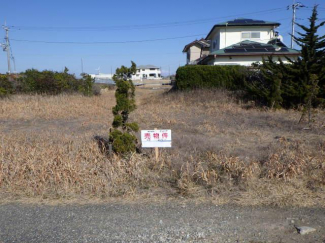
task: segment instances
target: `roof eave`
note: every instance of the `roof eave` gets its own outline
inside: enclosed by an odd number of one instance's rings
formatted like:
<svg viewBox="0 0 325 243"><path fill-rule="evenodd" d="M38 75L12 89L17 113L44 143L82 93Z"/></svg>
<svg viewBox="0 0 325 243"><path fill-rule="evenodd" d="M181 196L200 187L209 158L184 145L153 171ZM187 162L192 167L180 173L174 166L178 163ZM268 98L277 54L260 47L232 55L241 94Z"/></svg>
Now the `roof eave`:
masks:
<svg viewBox="0 0 325 243"><path fill-rule="evenodd" d="M213 27L208 34L205 39L208 40L209 40L209 36L211 35L215 28L222 27L235 27L252 26L273 26L278 27L282 24L278 23L274 23L272 24L250 24L234 25L222 25L218 24L213 26Z"/></svg>
<svg viewBox="0 0 325 243"><path fill-rule="evenodd" d="M212 57L217 56L215 57L220 56L298 56L301 54L299 53L283 53L274 52L270 53L231 53L213 54L208 55Z"/></svg>

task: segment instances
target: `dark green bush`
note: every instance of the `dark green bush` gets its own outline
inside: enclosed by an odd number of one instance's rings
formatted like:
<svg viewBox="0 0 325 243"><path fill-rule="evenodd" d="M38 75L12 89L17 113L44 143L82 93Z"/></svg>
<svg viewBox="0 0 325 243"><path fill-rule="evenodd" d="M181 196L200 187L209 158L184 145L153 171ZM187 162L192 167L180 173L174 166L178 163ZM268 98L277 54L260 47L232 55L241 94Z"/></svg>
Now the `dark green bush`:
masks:
<svg viewBox="0 0 325 243"><path fill-rule="evenodd" d="M234 90L235 89L239 89L243 87L246 72L246 68L242 66L212 66L198 65L192 66L188 65L190 66L179 67L176 73L176 77L175 88L179 90L186 90L204 88L222 88Z"/></svg>
<svg viewBox="0 0 325 243"><path fill-rule="evenodd" d="M296 108L303 103L304 99L306 95L306 90L303 85L297 77L295 73L288 71L287 67L289 64L286 65L277 63L270 56L263 64L258 66L257 70L248 72L245 81L245 85L246 97L247 99L256 101L259 105L277 108Z"/></svg>
<svg viewBox="0 0 325 243"><path fill-rule="evenodd" d="M8 77L9 76L5 75L0 74L0 98L4 97L12 93L14 90L12 82L11 83L8 79Z"/></svg>
<svg viewBox="0 0 325 243"><path fill-rule="evenodd" d="M40 93L53 94L57 94L65 92L80 92L86 94L88 89L85 81L86 75L83 76L82 79L77 79L73 74L69 74L67 68L65 68L64 72L57 72L45 70L46 71L39 71L35 69L29 69L22 73L21 74L20 80L22 92L27 93Z"/></svg>
<svg viewBox="0 0 325 243"><path fill-rule="evenodd" d="M78 88L79 92L83 93L86 96L90 96L94 94L95 90L96 89L93 89L94 80L92 79L90 75L83 73L81 78L78 83Z"/></svg>
<svg viewBox="0 0 325 243"><path fill-rule="evenodd" d="M82 77L79 79L75 77L75 75L67 73L69 71L66 67L63 72L56 72L47 70L41 71L34 69L29 69L24 72L14 76L9 77L11 78L9 83L7 75L1 75L0 80L0 95L6 95L12 93L32 93L47 94L54 95L62 93L73 93L78 92L83 94L87 96L96 95L100 95L100 88L94 88L94 80L87 74L82 74Z"/></svg>

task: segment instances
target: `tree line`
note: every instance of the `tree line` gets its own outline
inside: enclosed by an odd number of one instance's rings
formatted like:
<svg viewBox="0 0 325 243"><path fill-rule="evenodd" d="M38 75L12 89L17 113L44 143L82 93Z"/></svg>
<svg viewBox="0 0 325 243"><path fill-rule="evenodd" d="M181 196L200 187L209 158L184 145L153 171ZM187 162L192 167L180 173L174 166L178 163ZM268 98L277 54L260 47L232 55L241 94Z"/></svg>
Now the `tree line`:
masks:
<svg viewBox="0 0 325 243"><path fill-rule="evenodd" d="M33 69L29 69L24 72L17 74L12 75L0 74L0 97L4 97L13 94L21 93L34 94L34 93L41 94L47 94L54 95L64 93L73 93L77 92L87 96L99 93L94 89L94 81L89 75L85 73L81 74L81 78L76 78L75 74L70 74L68 68L65 68L63 72L57 72L48 70L40 71Z"/></svg>

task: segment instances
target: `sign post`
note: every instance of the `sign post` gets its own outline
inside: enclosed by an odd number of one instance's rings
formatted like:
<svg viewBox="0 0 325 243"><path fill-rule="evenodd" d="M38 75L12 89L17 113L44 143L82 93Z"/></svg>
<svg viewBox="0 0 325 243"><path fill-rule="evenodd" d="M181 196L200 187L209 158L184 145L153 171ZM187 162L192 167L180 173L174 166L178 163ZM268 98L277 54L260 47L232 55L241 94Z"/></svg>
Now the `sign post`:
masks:
<svg viewBox="0 0 325 243"><path fill-rule="evenodd" d="M155 147L155 152L156 162L158 162L159 156L159 147ZM157 128L153 129L156 131L157 131Z"/></svg>
<svg viewBox="0 0 325 243"><path fill-rule="evenodd" d="M167 148L168 147L172 147L171 142L172 141L171 136L171 130L159 130L155 128L154 130L142 130L141 133L142 148L155 148L155 153L156 161L158 161L159 155L159 147Z"/></svg>

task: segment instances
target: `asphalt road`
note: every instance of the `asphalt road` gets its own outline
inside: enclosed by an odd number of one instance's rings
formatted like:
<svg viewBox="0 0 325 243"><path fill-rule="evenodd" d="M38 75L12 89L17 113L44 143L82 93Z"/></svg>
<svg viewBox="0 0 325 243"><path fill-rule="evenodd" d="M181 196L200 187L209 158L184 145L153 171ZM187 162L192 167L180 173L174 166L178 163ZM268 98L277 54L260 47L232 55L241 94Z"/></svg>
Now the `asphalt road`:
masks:
<svg viewBox="0 0 325 243"><path fill-rule="evenodd" d="M115 203L92 205L65 205L57 206L14 204L0 205L0 242L26 242L30 243L35 242L137 242L262 242L286 242L321 243L325 242L325 209L300 209L288 208L282 209L266 207L243 207L228 205L217 206L211 203L175 202L167 202L163 203ZM311 226L317 231L306 235L301 235L296 232L295 225L302 226Z"/></svg>

